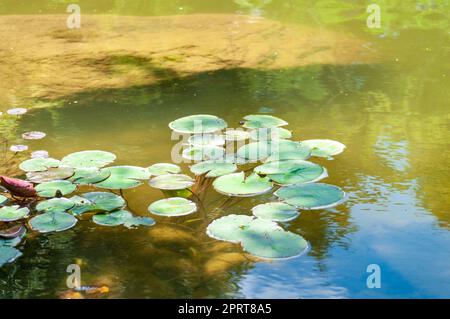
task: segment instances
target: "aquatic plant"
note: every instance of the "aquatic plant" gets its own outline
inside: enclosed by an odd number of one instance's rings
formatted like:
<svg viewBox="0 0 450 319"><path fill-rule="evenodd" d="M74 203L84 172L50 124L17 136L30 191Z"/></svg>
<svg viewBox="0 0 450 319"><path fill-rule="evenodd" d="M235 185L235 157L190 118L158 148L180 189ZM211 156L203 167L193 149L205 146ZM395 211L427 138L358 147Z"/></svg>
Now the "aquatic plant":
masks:
<svg viewBox="0 0 450 319"><path fill-rule="evenodd" d="M214 239L240 244L243 250L257 257L273 259L288 258L300 255L306 251L308 243L302 236L286 230L279 223L285 224L299 217L299 210L324 209L340 204L345 198L345 193L339 187L318 182L328 176L327 170L322 166L307 160L312 156L330 158L342 152L346 148L343 144L330 140L291 141L292 133L281 126L289 125L286 121L270 115L247 115L241 123L244 129L228 129L225 121L213 115L192 115L170 122L169 127L176 132L190 135L181 156L191 164L189 168L196 178L183 174L181 166L170 163L155 163L145 167L126 165L109 167L116 159L116 155L110 152L98 150L79 151L58 159L50 157L46 151L35 151L30 158L23 161L18 165L24 179L1 176L0 181L6 190L0 196L0 266L20 256L20 251L15 248L28 230L39 233L58 232L70 229L80 221L86 222L90 220L101 227L123 226L129 228L154 225L157 221L149 216L134 216L124 195L125 190L145 186L145 182L166 197L149 204L148 213L160 218L180 218L187 215L200 213L207 226L206 234ZM226 215L227 209L238 202L233 199L259 196L272 192L280 201L263 203L252 208L251 214ZM215 209L205 210L209 189L214 190L221 201ZM237 142L242 143L236 152L230 152L228 146ZM93 187L106 191L92 191ZM12 239L15 243L7 245Z"/></svg>

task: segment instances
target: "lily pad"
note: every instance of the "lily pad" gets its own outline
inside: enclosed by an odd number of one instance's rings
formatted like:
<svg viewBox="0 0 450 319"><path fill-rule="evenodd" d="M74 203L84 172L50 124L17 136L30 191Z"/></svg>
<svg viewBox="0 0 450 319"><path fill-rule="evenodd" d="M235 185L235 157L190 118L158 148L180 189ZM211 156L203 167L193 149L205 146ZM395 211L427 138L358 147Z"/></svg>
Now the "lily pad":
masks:
<svg viewBox="0 0 450 319"><path fill-rule="evenodd" d="M251 129L266 128L270 128L288 125L289 124L285 121L279 118L269 115L249 115L244 117L245 122L243 125L243 127Z"/></svg>
<svg viewBox="0 0 450 319"><path fill-rule="evenodd" d="M255 172L261 175L268 175L270 179L279 184L285 185L316 182L328 176L326 169L319 165L311 162L300 160L284 160L282 161L278 161L268 162L259 166L254 169Z"/></svg>
<svg viewBox="0 0 450 319"><path fill-rule="evenodd" d="M26 113L27 113L27 109L25 108L13 108L8 110L7 109L7 114L12 115L22 115Z"/></svg>
<svg viewBox="0 0 450 319"><path fill-rule="evenodd" d="M53 199L46 200L41 202L36 205L36 209L37 211L50 212L64 212L68 210L69 210L75 206L75 204L72 200L65 198L51 198Z"/></svg>
<svg viewBox="0 0 450 319"><path fill-rule="evenodd" d="M0 208L0 221L5 222L9 222L14 221L28 217L29 213L29 209L26 207L20 208L20 206L18 205L15 205L11 206L5 206Z"/></svg>
<svg viewBox="0 0 450 319"><path fill-rule="evenodd" d="M31 219L29 223L31 225L32 229L42 233L54 232L58 232L66 230L72 228L77 223L77 219L73 216L67 213L59 212L48 212L36 216Z"/></svg>
<svg viewBox="0 0 450 319"><path fill-rule="evenodd" d="M53 181L58 180L63 180L68 178L74 175L74 169L70 167L64 166L59 166L61 167L49 168L49 169L45 171L35 172L30 172L26 173L27 179L29 181L35 183L41 183Z"/></svg>
<svg viewBox="0 0 450 319"><path fill-rule="evenodd" d="M48 170L50 168L55 168L59 167L62 163L58 160L53 158L32 158L21 163L19 166L20 169L26 172L40 172Z"/></svg>
<svg viewBox="0 0 450 319"><path fill-rule="evenodd" d="M70 181L64 180L55 180L57 181L45 182L40 184L35 187L35 189L38 195L42 197L56 197L56 196L60 191L61 195L66 195L71 193L76 190L76 185L72 184Z"/></svg>
<svg viewBox="0 0 450 319"><path fill-rule="evenodd" d="M265 159L270 156L271 152L271 143L266 141L263 141L259 142L254 142L241 146L236 153L239 157L249 161L255 161L253 162L259 161Z"/></svg>
<svg viewBox="0 0 450 319"><path fill-rule="evenodd" d="M123 225L128 219L133 217L133 215L129 212L125 210L119 210L118 211L110 212L112 213L98 214L93 216L93 222L99 225L106 226L116 226Z"/></svg>
<svg viewBox="0 0 450 319"><path fill-rule="evenodd" d="M0 244L0 266L1 268L4 264L14 262L17 258L21 256L22 254L20 251L15 248L6 246L1 246Z"/></svg>
<svg viewBox="0 0 450 319"><path fill-rule="evenodd" d="M113 162L117 157L112 153L103 151L95 150L89 150L87 151L76 152L68 155L62 159L63 163L71 167L76 168L103 167Z"/></svg>
<svg viewBox="0 0 450 319"><path fill-rule="evenodd" d="M215 146L191 146L186 148L185 148L182 153L182 157L186 159L196 161L200 161L218 159L223 157L225 153L225 149L223 147Z"/></svg>
<svg viewBox="0 0 450 319"><path fill-rule="evenodd" d="M86 212L98 211L107 212L115 210L121 208L125 205L125 201L122 197L112 193L106 192L90 192L84 194L80 196L75 196L69 199L75 203L75 206L71 209L71 213L77 215L82 214Z"/></svg>
<svg viewBox="0 0 450 319"><path fill-rule="evenodd" d="M0 206L1 206L7 203L8 202L8 198L6 196L0 195Z"/></svg>
<svg viewBox="0 0 450 319"><path fill-rule="evenodd" d="M36 140L44 138L47 135L43 132L35 131L30 131L32 132L27 132L22 134L22 138L28 140Z"/></svg>
<svg viewBox="0 0 450 319"><path fill-rule="evenodd" d="M26 231L26 227L22 225L18 224L20 225L15 225L11 227L5 229L1 229L0 232L0 246L7 246L5 245L15 246L17 241L12 239L18 238L20 239L25 235Z"/></svg>
<svg viewBox="0 0 450 319"><path fill-rule="evenodd" d="M217 192L230 196L245 197L249 197L263 194L269 192L273 186L269 179L261 177L256 174L251 174L250 176L246 177L244 172L239 172L218 177L213 183L213 186Z"/></svg>
<svg viewBox="0 0 450 319"><path fill-rule="evenodd" d="M308 159L311 155L311 149L310 147L299 142L292 141L288 140L278 140L270 142L270 156L265 161L274 161L295 159L304 160Z"/></svg>
<svg viewBox="0 0 450 319"><path fill-rule="evenodd" d="M196 175L201 175L206 174L206 177L210 178L217 177L235 172L237 170L237 166L232 163L221 162L215 161L206 161L195 164L190 167L190 171Z"/></svg>
<svg viewBox="0 0 450 319"><path fill-rule="evenodd" d="M249 132L244 130L240 130L236 129L236 130L231 129L227 129L226 131L225 129L224 137L226 141L234 141L239 142L237 141L242 141L246 140L250 138L250 134Z"/></svg>
<svg viewBox="0 0 450 319"><path fill-rule="evenodd" d="M134 217L128 219L123 225L127 228L131 228L129 229L135 228L139 226L152 226L156 224L155 220L149 217L136 216L132 216Z"/></svg>
<svg viewBox="0 0 450 319"><path fill-rule="evenodd" d="M296 219L300 213L298 212L296 207L284 203L276 202L267 203L258 205L252 208L253 215L264 220L268 220L278 222L287 222Z"/></svg>
<svg viewBox="0 0 450 319"><path fill-rule="evenodd" d="M156 215L172 217L175 216L182 216L187 215L193 213L197 211L197 207L195 203L187 199L179 197L170 198L159 200L151 204L148 208L149 212Z"/></svg>
<svg viewBox="0 0 450 319"><path fill-rule="evenodd" d="M215 116L211 115L193 115L185 117L176 120L170 123L169 126L173 131L181 133L195 134L200 133L213 133L221 130L227 127L227 123L223 120Z"/></svg>
<svg viewBox="0 0 450 319"><path fill-rule="evenodd" d="M264 258L277 259L293 257L301 254L307 249L308 245L306 241L300 236L283 230L280 226L273 222L245 215L228 215L212 222L207 228L207 232L208 236L217 239L241 244L244 250L258 257Z"/></svg>
<svg viewBox="0 0 450 319"><path fill-rule="evenodd" d="M169 163L156 163L158 164L154 164L147 168L148 172L153 176L157 176L169 174L176 174L180 172L181 172L181 168L177 165Z"/></svg>
<svg viewBox="0 0 450 319"><path fill-rule="evenodd" d="M188 138L188 144L195 146L221 146L225 144L225 141L222 135L212 134L194 134Z"/></svg>
<svg viewBox="0 0 450 319"><path fill-rule="evenodd" d="M13 145L10 147L10 151L18 153L18 152L22 152L28 150L28 146L26 145Z"/></svg>
<svg viewBox="0 0 450 319"><path fill-rule="evenodd" d="M31 153L31 157L32 159L37 158L49 158L49 153L47 151L43 150L37 150L39 151L35 151Z"/></svg>
<svg viewBox="0 0 450 319"><path fill-rule="evenodd" d="M126 189L136 187L142 184L142 180L150 179L150 174L148 170L144 168L135 166L116 166L112 167L103 168L102 171L107 171L110 175L107 179L99 183L95 184L96 187L110 189Z"/></svg>
<svg viewBox="0 0 450 319"><path fill-rule="evenodd" d="M337 141L325 139L314 139L302 141L302 143L308 146L312 149L312 156L323 157L329 157L340 154L345 150L346 146L343 144Z"/></svg>
<svg viewBox="0 0 450 319"><path fill-rule="evenodd" d="M195 182L191 177L183 174L165 174L167 175L162 175L154 177L149 181L149 185L152 187L165 190L177 190L186 189L192 186Z"/></svg>
<svg viewBox="0 0 450 319"><path fill-rule="evenodd" d="M98 183L104 181L109 177L110 177L111 173L109 170L104 169L100 169L96 167L90 167L88 168L79 168L75 170L75 174L69 179L75 184L80 185L89 185Z"/></svg>
<svg viewBox="0 0 450 319"><path fill-rule="evenodd" d="M282 187L273 194L286 203L297 207L300 209L309 210L330 208L338 205L343 202L346 193L336 186L322 183L312 183L308 184L301 184Z"/></svg>
<svg viewBox="0 0 450 319"><path fill-rule="evenodd" d="M282 139L288 139L292 137L292 133L288 130L283 128L277 127L273 127L275 128L263 128L252 130L249 134L251 139L256 141L260 140L264 141L268 141Z"/></svg>

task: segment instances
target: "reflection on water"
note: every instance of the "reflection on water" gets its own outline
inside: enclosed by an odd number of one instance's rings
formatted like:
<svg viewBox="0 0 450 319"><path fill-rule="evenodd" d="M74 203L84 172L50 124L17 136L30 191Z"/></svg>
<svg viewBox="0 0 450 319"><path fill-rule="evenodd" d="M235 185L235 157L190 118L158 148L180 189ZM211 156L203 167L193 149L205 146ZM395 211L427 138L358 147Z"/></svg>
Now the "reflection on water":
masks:
<svg viewBox="0 0 450 319"><path fill-rule="evenodd" d="M338 140L347 145L347 151L333 160L313 159L328 168L331 176L324 181L342 187L350 196L345 204L330 210L302 212L299 218L283 226L290 231L300 234L309 241L311 248L307 255L283 261L263 262L243 253L239 246L210 239L205 234L206 225L220 213L211 213L220 197L213 190L204 210L190 216L174 219L156 218L158 224L148 229L132 230L100 227L87 220L68 232L28 237L21 247L24 255L15 262L0 269L0 297L56 297L65 287L67 265L76 262L81 263L83 284L111 286L109 297L139 297L162 298L185 297L323 298L360 297L450 297L449 249L450 245L450 191L448 166L450 137L448 53L438 47L449 37L440 28L418 31L404 30L396 37L372 37L368 46L382 58L378 64L318 64L300 67L269 70L236 68L199 73L154 84L115 89L90 90L66 96L60 107L36 109L8 127L8 135L35 130L47 132L46 139L30 142L31 149L44 149L57 158L81 149L100 149L117 153L117 163L142 166L169 161L173 144L167 124L178 117L199 113L215 114L227 120L231 127L236 127L243 116L252 113L270 113L288 120L295 139L328 138ZM149 204L163 195L144 185L124 193L135 214L145 215ZM220 214L249 213L252 206L275 199L270 194L241 201ZM380 264L382 271L382 289L366 288L367 264ZM337 21L327 21L345 28L350 22L337 12L315 11L317 20L336 17ZM271 4L260 0L262 13L277 16L282 10L274 10ZM142 61L131 61L141 67ZM239 1L241 6L251 2ZM397 29L393 21L390 29Z"/></svg>

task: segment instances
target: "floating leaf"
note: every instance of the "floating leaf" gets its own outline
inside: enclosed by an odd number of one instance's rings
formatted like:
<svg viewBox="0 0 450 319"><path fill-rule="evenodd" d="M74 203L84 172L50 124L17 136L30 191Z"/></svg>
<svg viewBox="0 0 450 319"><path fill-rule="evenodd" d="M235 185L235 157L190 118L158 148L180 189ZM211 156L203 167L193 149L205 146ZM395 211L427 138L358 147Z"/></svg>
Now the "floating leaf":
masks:
<svg viewBox="0 0 450 319"><path fill-rule="evenodd" d="M111 175L107 179L99 183L95 184L96 187L110 189L126 189L136 187L142 184L142 180L150 179L150 174L147 169L141 167L133 166L115 166L113 167L109 167L101 169L107 172Z"/></svg>
<svg viewBox="0 0 450 319"><path fill-rule="evenodd" d="M256 174L253 174L247 177L246 178L244 172L239 172L218 177L213 183L214 189L220 193L230 196L245 197L255 196L263 194L271 190L273 185L268 178L264 178L260 177Z"/></svg>
<svg viewBox="0 0 450 319"><path fill-rule="evenodd" d="M32 159L37 158L49 158L49 153L47 151L43 150L37 150L39 151L35 151L31 153L31 157Z"/></svg>
<svg viewBox="0 0 450 319"><path fill-rule="evenodd" d="M0 266L1 268L4 264L13 262L14 261L23 254L18 250L12 247L5 246L1 246L0 244Z"/></svg>
<svg viewBox="0 0 450 319"><path fill-rule="evenodd" d="M250 134L249 132L244 130L240 130L236 129L236 130L231 129L227 129L226 131L225 129L224 137L226 141L234 141L239 142L237 141L242 141L246 140L250 138Z"/></svg>
<svg viewBox="0 0 450 319"><path fill-rule="evenodd" d="M237 167L235 164L231 163L212 161L206 161L195 164L190 167L191 172L197 175L201 175L206 174L206 177L211 178L220 176L232 173L236 171Z"/></svg>
<svg viewBox="0 0 450 319"><path fill-rule="evenodd" d="M251 139L254 140L268 141L282 139L288 139L292 137L292 133L288 130L283 128L277 127L273 127L275 128L263 128L252 130L249 134Z"/></svg>
<svg viewBox="0 0 450 319"><path fill-rule="evenodd" d="M188 138L188 144L195 146L221 146L225 144L225 140L224 140L223 136L214 134L194 134Z"/></svg>
<svg viewBox="0 0 450 319"><path fill-rule="evenodd" d="M96 167L90 167L88 168L79 168L75 170L75 174L69 179L75 184L80 185L89 185L98 183L104 181L109 177L110 177L111 173L109 170L104 169L100 169Z"/></svg>
<svg viewBox="0 0 450 319"><path fill-rule="evenodd" d="M27 109L25 108L13 108L8 110L7 109L7 113L11 115L22 115L26 113L27 113Z"/></svg>
<svg viewBox="0 0 450 319"><path fill-rule="evenodd" d="M192 134L197 133L213 133L221 130L227 127L227 123L223 120L215 116L211 115L192 115L190 116L184 117L176 120L170 123L169 126L175 132Z"/></svg>
<svg viewBox="0 0 450 319"><path fill-rule="evenodd" d="M65 198L51 198L53 199L46 200L41 202L37 204L36 209L37 211L50 212L64 212L68 210L69 210L75 206L75 204L72 200Z"/></svg>
<svg viewBox="0 0 450 319"><path fill-rule="evenodd" d="M67 213L59 212L48 212L36 216L31 219L29 223L31 225L32 229L42 233L54 232L58 232L66 230L72 228L77 223L77 219L73 216Z"/></svg>
<svg viewBox="0 0 450 319"><path fill-rule="evenodd" d="M246 128L252 129L265 128L271 128L275 127L284 126L288 124L287 122L279 118L269 115L249 115L244 117L245 123L242 125Z"/></svg>
<svg viewBox="0 0 450 319"><path fill-rule="evenodd" d="M323 157L329 157L340 154L345 150L346 146L339 142L333 140L321 139L314 139L310 140L306 140L301 142L308 146L312 149L312 156Z"/></svg>
<svg viewBox="0 0 450 319"><path fill-rule="evenodd" d="M103 167L111 163L116 159L115 155L109 152L102 151L96 150L90 150L86 151L76 152L68 155L62 159L63 163L74 168L82 168L99 167L97 168Z"/></svg>
<svg viewBox="0 0 450 319"><path fill-rule="evenodd" d="M187 199L179 197L170 198L159 200L151 204L148 208L149 212L150 212L156 215L172 217L173 216L182 216L187 215L193 213L197 211L197 207L195 203Z"/></svg>
<svg viewBox="0 0 450 319"><path fill-rule="evenodd" d="M318 181L328 176L326 169L319 165L311 162L300 160L284 160L280 161L268 162L259 166L254 169L255 172L261 175L268 175L270 179L279 184L284 185L296 184L314 182Z"/></svg>
<svg viewBox="0 0 450 319"><path fill-rule="evenodd" d="M8 198L6 196L0 195L0 206L6 204L8 202Z"/></svg>
<svg viewBox="0 0 450 319"><path fill-rule="evenodd" d="M22 152L28 150L28 146L26 145L13 145L10 147L10 151L18 153L16 152Z"/></svg>
<svg viewBox="0 0 450 319"><path fill-rule="evenodd" d="M29 172L26 174L28 182L29 181L35 183L41 183L53 181L58 180L63 180L68 178L74 175L74 169L70 167L64 166L59 166L61 167L49 168L48 170L39 172Z"/></svg>
<svg viewBox="0 0 450 319"><path fill-rule="evenodd" d="M274 259L287 258L300 255L306 250L308 246L306 241L301 236L285 231L276 223L245 215L228 215L212 222L207 228L207 233L210 237L221 240L237 243L241 243L242 247L248 252L258 257Z"/></svg>
<svg viewBox="0 0 450 319"><path fill-rule="evenodd" d="M139 226L152 226L156 224L155 220L149 217L133 216L133 217L128 219L124 224L125 227L130 229L135 228Z"/></svg>
<svg viewBox="0 0 450 319"><path fill-rule="evenodd" d="M22 138L24 139L31 140L35 140L44 138L46 135L45 133L37 131L30 131L32 132L27 132L22 134Z"/></svg>
<svg viewBox="0 0 450 319"><path fill-rule="evenodd" d="M22 170L26 172L40 172L48 170L50 168L55 168L59 167L62 163L58 160L53 158L33 158L25 161L20 164L19 167Z"/></svg>
<svg viewBox="0 0 450 319"><path fill-rule="evenodd" d="M86 212L99 211L109 212L123 207L125 205L125 201L122 197L112 193L104 192L89 192L91 193L86 193L80 196L75 196L69 199L75 203L75 207L71 208L71 213L78 215L82 214Z"/></svg>
<svg viewBox="0 0 450 319"><path fill-rule="evenodd" d="M62 180L55 180L57 181L45 182L36 186L35 189L38 195L44 197L55 197L59 193L62 195L66 195L71 193L76 190L76 185L72 184L70 181Z"/></svg>
<svg viewBox="0 0 450 319"><path fill-rule="evenodd" d="M299 212L298 212L296 207L284 203L276 202L267 203L258 205L252 208L253 215L264 220L268 220L278 222L287 222L293 220L299 216Z"/></svg>
<svg viewBox="0 0 450 319"><path fill-rule="evenodd" d="M123 225L128 219L133 217L133 215L129 212L125 210L120 210L109 213L103 214L98 214L93 216L93 222L99 225L106 226L116 226Z"/></svg>
<svg viewBox="0 0 450 319"><path fill-rule="evenodd" d="M311 155L311 149L310 147L299 142L292 141L288 140L277 140L270 143L271 148L270 149L270 157L265 160L268 161L274 161L296 159L303 160L308 159Z"/></svg>
<svg viewBox="0 0 450 319"><path fill-rule="evenodd" d="M190 187L194 184L194 180L189 176L182 174L168 174L164 175L156 176L149 181L149 185L152 187L165 190L176 190L185 189Z"/></svg>
<svg viewBox="0 0 450 319"><path fill-rule="evenodd" d="M24 236L26 232L26 228L22 225L15 225L13 226L5 229L1 229L0 232L0 246L4 246L9 245L15 246L16 241L11 240L11 239L20 238Z"/></svg>
<svg viewBox="0 0 450 319"><path fill-rule="evenodd" d="M158 164L154 164L147 168L148 172L153 176L157 176L169 174L176 174L180 172L181 172L181 168L177 165L169 163L156 163Z"/></svg>
<svg viewBox="0 0 450 319"><path fill-rule="evenodd" d="M222 158L224 156L225 150L223 147L213 146L190 146L183 150L182 155L182 157L189 160L198 161L210 160Z"/></svg>
<svg viewBox="0 0 450 319"><path fill-rule="evenodd" d="M278 190L274 193L281 200L286 203L305 210L320 209L324 209L336 206L344 200L345 194L339 187L332 185L321 183L313 183L309 184L302 184L283 187Z"/></svg>
<svg viewBox="0 0 450 319"><path fill-rule="evenodd" d="M26 207L20 208L20 206L18 205L15 205L11 206L5 206L0 208L0 221L5 222L9 222L14 221L28 217L29 213L29 209Z"/></svg>
<svg viewBox="0 0 450 319"><path fill-rule="evenodd" d="M271 150L271 143L269 142L263 141L261 142L253 142L242 146L238 149L237 153L238 157L245 159L245 160L254 161L254 162L262 160L270 156Z"/></svg>

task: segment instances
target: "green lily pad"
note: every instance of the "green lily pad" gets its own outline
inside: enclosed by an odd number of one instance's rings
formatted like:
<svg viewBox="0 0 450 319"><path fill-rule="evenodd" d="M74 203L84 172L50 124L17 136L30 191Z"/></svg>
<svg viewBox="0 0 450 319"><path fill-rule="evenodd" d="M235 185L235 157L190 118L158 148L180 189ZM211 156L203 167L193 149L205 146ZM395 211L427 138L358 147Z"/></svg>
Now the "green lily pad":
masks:
<svg viewBox="0 0 450 319"><path fill-rule="evenodd" d="M73 168L65 166L58 166L60 167L50 168L47 171L31 172L26 173L27 179L29 181L35 183L41 183L53 181L58 180L63 180L68 178L74 175L75 170Z"/></svg>
<svg viewBox="0 0 450 319"><path fill-rule="evenodd" d="M48 212L36 216L31 219L29 223L31 225L32 229L42 233L54 232L58 232L66 230L72 228L77 223L77 219L73 216L67 213L59 212Z"/></svg>
<svg viewBox="0 0 450 319"><path fill-rule="evenodd" d="M75 196L69 199L75 203L75 206L71 209L71 213L75 215L80 215L86 212L93 212L98 211L107 212L122 208L125 205L125 201L122 197L112 193L106 192L89 192L91 193L86 193L80 196Z"/></svg>
<svg viewBox="0 0 450 319"><path fill-rule="evenodd" d="M210 134L194 134L188 138L188 144L195 146L221 146L225 144L225 141L222 135Z"/></svg>
<svg viewBox="0 0 450 319"><path fill-rule="evenodd" d="M323 157L329 157L340 154L345 150L346 146L339 142L333 140L321 139L314 139L310 140L306 140L301 142L308 146L312 149L312 156Z"/></svg>
<svg viewBox="0 0 450 319"><path fill-rule="evenodd" d="M118 211L110 212L112 213L98 214L93 216L93 222L99 225L106 226L116 226L123 225L128 219L133 217L133 215L129 212L125 210L119 210Z"/></svg>
<svg viewBox="0 0 450 319"><path fill-rule="evenodd" d="M215 116L211 115L192 115L190 116L184 117L176 120L170 123L169 126L175 132L192 134L201 133L213 133L221 130L227 127L227 123L223 120Z"/></svg>
<svg viewBox="0 0 450 319"><path fill-rule="evenodd" d="M79 168L75 170L75 173L69 180L78 185L90 185L98 183L106 180L112 173L108 170L104 169L100 169L96 167L91 167L87 168Z"/></svg>
<svg viewBox="0 0 450 319"><path fill-rule="evenodd" d="M162 175L154 177L149 181L149 185L152 187L164 190L175 190L186 189L192 186L195 182L191 177L183 174L165 174L167 175Z"/></svg>
<svg viewBox="0 0 450 319"><path fill-rule="evenodd" d="M97 168L103 167L113 162L117 157L112 153L103 151L95 150L89 150L87 151L76 152L68 155L61 160L64 164L74 168L82 168L99 167Z"/></svg>
<svg viewBox="0 0 450 319"><path fill-rule="evenodd" d="M1 206L7 203L9 199L5 196L1 195L0 196L0 206Z"/></svg>
<svg viewBox="0 0 450 319"><path fill-rule="evenodd" d="M133 229L139 226L152 226L156 224L155 220L149 217L133 216L133 217L128 219L123 225L127 228Z"/></svg>
<svg viewBox="0 0 450 319"><path fill-rule="evenodd" d="M64 212L68 210L69 210L75 206L75 204L72 200L65 198L53 198L48 200L42 201L36 205L36 210L42 212Z"/></svg>
<svg viewBox="0 0 450 319"><path fill-rule="evenodd" d="M300 213L298 212L296 207L284 203L276 202L267 203L258 205L252 208L253 215L264 220L268 220L278 222L287 222L296 219Z"/></svg>
<svg viewBox="0 0 450 319"><path fill-rule="evenodd" d="M59 167L62 163L58 160L53 158L34 158L23 161L19 166L20 169L26 172L39 172L48 170L50 168L55 168Z"/></svg>
<svg viewBox="0 0 450 319"><path fill-rule="evenodd" d="M169 174L176 174L180 172L181 172L181 168L177 165L169 163L156 163L158 164L154 164L147 168L148 172L153 176L157 176Z"/></svg>
<svg viewBox="0 0 450 319"><path fill-rule="evenodd" d="M140 167L132 166L117 166L104 168L102 170L110 173L110 176L105 180L99 183L95 184L96 187L110 189L126 189L136 187L142 184L142 180L150 179L150 174L148 170L144 168Z"/></svg>
<svg viewBox="0 0 450 319"><path fill-rule="evenodd" d="M15 205L11 206L5 206L0 208L0 221L5 222L9 222L14 221L28 217L29 213L29 209L26 207L20 208L20 206L18 205Z"/></svg>
<svg viewBox="0 0 450 319"><path fill-rule="evenodd" d="M245 197L249 197L263 194L269 192L273 186L269 179L261 177L256 174L252 174L246 178L244 172L239 172L218 177L213 183L213 186L216 191L222 194L230 196Z"/></svg>
<svg viewBox="0 0 450 319"><path fill-rule="evenodd" d="M197 175L201 175L206 174L206 177L210 178L217 177L235 172L237 170L237 166L235 164L231 163L212 161L206 161L195 164L190 167L191 172Z"/></svg>
<svg viewBox="0 0 450 319"><path fill-rule="evenodd" d="M197 207L195 203L187 199L179 197L170 198L159 200L151 204L148 208L149 212L156 215L172 217L175 216L182 216L187 215L193 213L197 211Z"/></svg>
<svg viewBox="0 0 450 319"><path fill-rule="evenodd" d="M277 140L270 143L270 156L265 160L268 161L291 160L292 159L307 160L311 155L311 149L310 147L299 142L292 141L288 140Z"/></svg>
<svg viewBox="0 0 450 319"><path fill-rule="evenodd" d="M328 176L326 169L316 163L300 160L284 160L278 161L268 162L259 166L254 169L255 172L261 175L268 175L271 180L279 184L284 185L307 183L318 181Z"/></svg>
<svg viewBox="0 0 450 319"><path fill-rule="evenodd" d="M245 122L243 125L243 127L251 129L266 128L271 128L275 127L284 126L288 124L287 122L279 118L269 115L249 115L244 117Z"/></svg>
<svg viewBox="0 0 450 319"><path fill-rule="evenodd" d="M221 158L225 155L225 150L223 147L215 146L191 146L184 149L182 153L182 157L189 160L196 161L212 160Z"/></svg>
<svg viewBox="0 0 450 319"><path fill-rule="evenodd" d="M301 184L282 187L274 193L281 201L305 210L322 209L330 208L339 205L345 198L345 192L336 186L322 183L311 183L309 184Z"/></svg>
<svg viewBox="0 0 450 319"><path fill-rule="evenodd" d="M0 267L7 263L11 263L15 261L16 259L22 255L22 253L18 250L16 248L5 246L1 246L0 244Z"/></svg>
<svg viewBox="0 0 450 319"><path fill-rule="evenodd" d="M228 215L212 222L207 228L207 232L208 236L217 239L241 244L244 250L258 257L272 259L288 258L300 255L305 252L308 246L307 242L300 236L283 230L280 226L273 222L245 215Z"/></svg>
<svg viewBox="0 0 450 319"><path fill-rule="evenodd" d="M256 141L260 140L264 141L268 141L282 139L288 139L292 137L292 133L288 130L283 128L277 127L273 127L275 128L263 128L252 130L249 134L251 139Z"/></svg>
<svg viewBox="0 0 450 319"><path fill-rule="evenodd" d="M71 193L76 190L76 185L72 184L70 181L64 180L55 180L57 181L45 182L40 184L35 187L35 189L38 195L42 197L56 197L58 190L61 194L62 195L66 195Z"/></svg>
<svg viewBox="0 0 450 319"><path fill-rule="evenodd" d="M236 141L236 142L240 141L244 141L250 138L250 134L248 131L236 129L236 130L231 129L227 129L226 131L225 129L224 137L226 141Z"/></svg>
<svg viewBox="0 0 450 319"><path fill-rule="evenodd" d="M255 162L258 161L265 159L270 156L271 152L271 143L266 141L261 141L263 142L254 142L241 146L236 153L238 157L242 158L246 160Z"/></svg>

